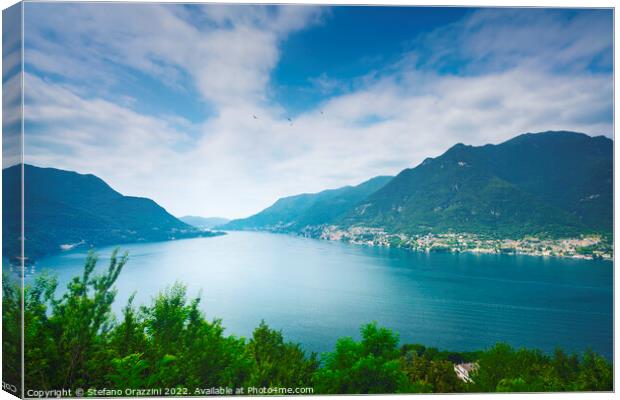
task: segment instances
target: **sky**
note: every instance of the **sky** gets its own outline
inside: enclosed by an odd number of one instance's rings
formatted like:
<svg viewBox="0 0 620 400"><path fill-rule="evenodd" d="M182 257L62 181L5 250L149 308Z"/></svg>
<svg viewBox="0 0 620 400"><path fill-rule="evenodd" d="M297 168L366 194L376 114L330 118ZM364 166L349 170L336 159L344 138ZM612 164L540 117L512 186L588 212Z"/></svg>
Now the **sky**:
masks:
<svg viewBox="0 0 620 400"><path fill-rule="evenodd" d="M613 95L612 10L498 8L346 7L97 3L25 3L24 25L25 163L95 174L125 195L150 197L176 216L246 217L267 207L280 197L357 184L378 175L392 175L439 155L456 143L476 145L499 143L522 133L564 129L613 137Z"/></svg>

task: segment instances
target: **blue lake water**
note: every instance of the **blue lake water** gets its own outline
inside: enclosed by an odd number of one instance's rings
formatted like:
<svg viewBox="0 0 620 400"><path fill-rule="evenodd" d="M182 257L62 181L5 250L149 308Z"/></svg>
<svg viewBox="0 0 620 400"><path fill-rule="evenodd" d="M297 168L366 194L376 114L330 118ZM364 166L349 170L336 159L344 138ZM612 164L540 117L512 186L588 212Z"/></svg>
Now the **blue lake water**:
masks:
<svg viewBox="0 0 620 400"><path fill-rule="evenodd" d="M375 321L398 332L402 342L417 343L449 350L472 350L485 348L499 341L550 351L558 346L569 351L582 351L589 347L611 359L613 343L613 263L606 261L577 260L523 256L436 253L429 254L393 249L367 247L274 234L249 232L232 232L225 236L153 243L121 245L130 252L130 260L119 277L115 310L118 314L130 295L136 291L136 304L148 303L158 291L177 282L186 283L190 297L201 293L203 310L211 318L221 318L228 333L247 337L263 318L273 328L282 329L286 338L302 344L305 349L319 352L331 350L339 336L359 337L359 325ZM72 276L81 273L86 251L77 250L40 260L35 271L48 270L58 274L62 288ZM113 247L100 249L100 268L105 268Z"/></svg>

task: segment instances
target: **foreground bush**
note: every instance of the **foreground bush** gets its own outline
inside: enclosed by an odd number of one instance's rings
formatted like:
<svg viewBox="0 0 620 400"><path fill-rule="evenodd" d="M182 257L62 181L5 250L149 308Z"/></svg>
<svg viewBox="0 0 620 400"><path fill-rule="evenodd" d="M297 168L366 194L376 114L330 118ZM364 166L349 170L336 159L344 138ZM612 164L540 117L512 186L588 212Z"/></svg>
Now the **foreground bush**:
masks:
<svg viewBox="0 0 620 400"><path fill-rule="evenodd" d="M371 393L537 391L613 391L612 365L603 358L589 351L581 357L566 354L559 350L550 356L536 350L514 349L504 343L485 351L462 353L441 351L419 345L399 345L398 334L372 323L361 328L361 342L350 338L340 338L334 351L320 357L304 352L299 345L285 341L281 332L270 329L264 322L260 324L249 339L226 335L220 320L208 321L199 308L200 298L187 299L185 286L177 284L162 292L147 306L135 307L131 297L118 323L110 312L116 293L113 286L127 260L127 255L120 256L115 251L104 274L94 274L97 258L91 254L87 258L82 276L72 279L62 297L56 297L57 280L42 274L25 291L25 332L26 390L93 388L179 388L178 394L205 394L195 391L215 387L245 388L252 387L314 388L314 393ZM3 281L3 339L5 346L19 342L19 329L13 329L20 305L19 292ZM454 371L454 363L473 362L478 366L471 374L472 382L466 383L458 379ZM4 364L5 371L15 374L11 365ZM6 346L4 355L14 356Z"/></svg>

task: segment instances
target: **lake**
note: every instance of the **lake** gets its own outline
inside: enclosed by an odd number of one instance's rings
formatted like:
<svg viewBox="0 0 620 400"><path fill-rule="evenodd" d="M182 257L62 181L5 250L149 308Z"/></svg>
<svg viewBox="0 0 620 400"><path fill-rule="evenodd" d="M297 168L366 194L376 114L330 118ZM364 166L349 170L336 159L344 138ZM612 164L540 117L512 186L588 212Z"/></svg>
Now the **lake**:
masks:
<svg viewBox="0 0 620 400"><path fill-rule="evenodd" d="M263 318L273 328L282 330L286 339L301 343L306 350L322 352L333 349L337 338L343 336L359 337L359 326L373 320L400 333L401 342L418 343L455 351L482 349L501 341L520 347L538 348L549 352L558 346L569 351L582 351L589 347L608 358L612 358L613 336L613 264L608 261L577 260L526 256L435 253L428 254L396 249L368 247L275 234L251 232L231 232L225 236L164 242L121 245L131 258L117 281L118 294L114 309L118 314L130 295L136 291L136 304L148 303L156 293L178 281L186 284L191 297L201 294L203 308L208 317L222 319L228 333L247 337ZM86 250L75 250L39 260L35 271L50 270L57 274L63 288L71 277L81 272ZM104 269L113 247L99 249L100 259L98 268Z"/></svg>

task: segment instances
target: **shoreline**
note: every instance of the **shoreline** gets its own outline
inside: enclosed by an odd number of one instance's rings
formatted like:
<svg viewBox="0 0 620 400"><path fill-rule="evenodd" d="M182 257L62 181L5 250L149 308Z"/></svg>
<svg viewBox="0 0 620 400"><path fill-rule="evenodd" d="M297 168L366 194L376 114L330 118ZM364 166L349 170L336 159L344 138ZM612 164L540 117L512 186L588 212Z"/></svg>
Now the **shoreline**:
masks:
<svg viewBox="0 0 620 400"><path fill-rule="evenodd" d="M507 252L485 251L479 251L474 249L470 250L450 251L443 251L423 250L405 247L386 246L378 244L372 244L356 242L344 242L358 246L391 248L396 249L419 253L432 254L450 253L451 254L465 254L463 253L478 255L494 255L517 256L566 259L593 261L608 261L612 262L614 261L613 257L609 258L597 258L582 256L554 255L556 254L539 254L524 252ZM336 242L341 240L324 239L320 238L310 238L313 239L331 241Z"/></svg>
<svg viewBox="0 0 620 400"><path fill-rule="evenodd" d="M588 260L602 260L613 261L613 244L605 239L602 235L582 235L578 237L572 237L551 239L534 236L525 236L519 239L504 238L500 239L464 232L458 233L445 233L418 235L409 235L401 233L388 233L379 228L357 227L342 229L332 226L322 228L319 239L344 241L351 243L377 247L398 248L428 253L462 253L485 254L524 255L530 256Z"/></svg>
<svg viewBox="0 0 620 400"><path fill-rule="evenodd" d="M291 235L310 239L349 243L360 246L394 248L424 253L456 253L514 255L582 260L595 260L614 261L613 252L613 243L607 241L600 235L583 235L579 237L552 239L529 236L519 239L490 239L479 235L468 233L448 233L417 235L411 235L392 233L388 233L378 228L356 227L347 229L343 229L333 226L321 227L309 226L299 231L290 230L284 227L268 227L264 229L242 229L230 231L249 231Z"/></svg>

